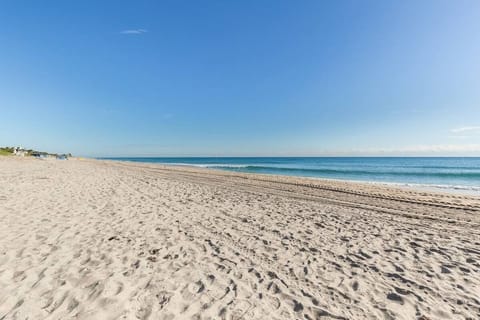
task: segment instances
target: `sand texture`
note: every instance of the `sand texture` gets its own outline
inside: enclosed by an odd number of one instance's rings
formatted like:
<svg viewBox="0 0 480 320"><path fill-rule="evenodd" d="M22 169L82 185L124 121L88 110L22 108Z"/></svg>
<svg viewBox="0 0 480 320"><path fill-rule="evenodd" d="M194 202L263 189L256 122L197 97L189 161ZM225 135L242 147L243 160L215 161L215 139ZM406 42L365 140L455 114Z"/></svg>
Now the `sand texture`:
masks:
<svg viewBox="0 0 480 320"><path fill-rule="evenodd" d="M42 160L1 157L0 162L0 319L480 319L480 199L473 196L436 193L365 184L222 172L213 170L90 160Z"/></svg>

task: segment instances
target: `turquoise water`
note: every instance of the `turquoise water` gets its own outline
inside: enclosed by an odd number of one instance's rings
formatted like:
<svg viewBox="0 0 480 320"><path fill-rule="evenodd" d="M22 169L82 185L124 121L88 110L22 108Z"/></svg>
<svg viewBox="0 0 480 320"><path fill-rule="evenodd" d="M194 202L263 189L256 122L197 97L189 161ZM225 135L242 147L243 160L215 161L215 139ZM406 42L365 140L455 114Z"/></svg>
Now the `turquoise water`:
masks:
<svg viewBox="0 0 480 320"><path fill-rule="evenodd" d="M231 171L311 177L351 180L410 184L431 185L441 187L461 189L480 190L480 157L474 157L382 157L252 157L224 157L218 158L208 157L206 158L108 158L118 160L140 162L198 166Z"/></svg>

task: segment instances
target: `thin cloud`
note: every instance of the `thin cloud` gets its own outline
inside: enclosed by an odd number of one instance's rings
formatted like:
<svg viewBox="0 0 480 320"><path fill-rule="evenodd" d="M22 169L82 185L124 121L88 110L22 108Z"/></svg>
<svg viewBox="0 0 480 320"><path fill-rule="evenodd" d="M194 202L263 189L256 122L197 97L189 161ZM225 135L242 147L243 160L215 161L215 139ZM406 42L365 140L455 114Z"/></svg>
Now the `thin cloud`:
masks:
<svg viewBox="0 0 480 320"><path fill-rule="evenodd" d="M464 126L466 127L462 127L451 129L450 132L455 133L459 133L472 132L480 131L480 126Z"/></svg>
<svg viewBox="0 0 480 320"><path fill-rule="evenodd" d="M468 144L466 145L423 145L408 147L403 149L399 149L400 151L409 152L433 152L431 153L440 152L480 152L480 145L476 144Z"/></svg>
<svg viewBox="0 0 480 320"><path fill-rule="evenodd" d="M461 154L480 153L480 144L450 144L448 145L415 145L398 148L375 148L357 149L353 149L349 151L337 152L331 152L334 153L352 155L407 155L450 154Z"/></svg>
<svg viewBox="0 0 480 320"><path fill-rule="evenodd" d="M136 35L143 34L149 32L145 29L128 29L120 32L122 34L132 35Z"/></svg>
<svg viewBox="0 0 480 320"><path fill-rule="evenodd" d="M449 135L448 138L457 139L468 139L472 137L471 135L464 135L452 134L454 135Z"/></svg>

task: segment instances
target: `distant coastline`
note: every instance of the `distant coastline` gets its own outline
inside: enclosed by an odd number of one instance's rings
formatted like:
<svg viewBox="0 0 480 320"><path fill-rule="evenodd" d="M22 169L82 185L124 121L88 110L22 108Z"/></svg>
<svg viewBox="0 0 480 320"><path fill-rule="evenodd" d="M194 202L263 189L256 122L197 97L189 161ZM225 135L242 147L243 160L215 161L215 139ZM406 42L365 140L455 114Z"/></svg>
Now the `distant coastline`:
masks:
<svg viewBox="0 0 480 320"><path fill-rule="evenodd" d="M43 151L38 151L33 149L29 149L21 147L16 146L14 147L0 147L0 156L12 156L25 157L48 158L55 158L66 159L72 157L71 153L66 154L54 153Z"/></svg>

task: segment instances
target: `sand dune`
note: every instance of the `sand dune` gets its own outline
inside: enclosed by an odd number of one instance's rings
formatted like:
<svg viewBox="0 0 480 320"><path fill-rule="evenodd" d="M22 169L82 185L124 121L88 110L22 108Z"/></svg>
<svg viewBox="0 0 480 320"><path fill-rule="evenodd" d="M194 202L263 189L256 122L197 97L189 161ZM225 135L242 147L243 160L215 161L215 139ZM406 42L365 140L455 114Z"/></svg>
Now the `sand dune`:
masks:
<svg viewBox="0 0 480 320"><path fill-rule="evenodd" d="M0 319L469 319L480 319L480 199L473 196L434 193L366 184L232 173L203 169L89 160L48 161L2 157L0 164Z"/></svg>

